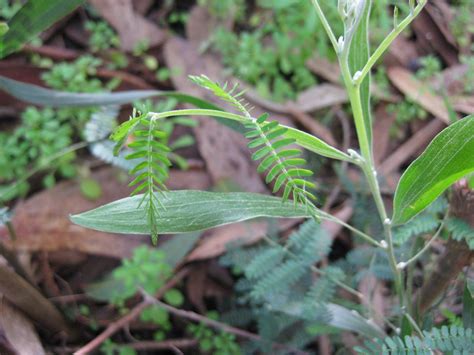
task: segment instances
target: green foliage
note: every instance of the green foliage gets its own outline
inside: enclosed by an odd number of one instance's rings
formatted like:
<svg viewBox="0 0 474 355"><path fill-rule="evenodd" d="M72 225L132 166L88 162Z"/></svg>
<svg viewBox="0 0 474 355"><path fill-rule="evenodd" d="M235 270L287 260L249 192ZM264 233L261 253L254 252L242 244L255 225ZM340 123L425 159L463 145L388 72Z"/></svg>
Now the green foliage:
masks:
<svg viewBox="0 0 474 355"><path fill-rule="evenodd" d="M474 250L474 229L468 223L461 219L451 218L446 223L446 228L450 233L451 238L458 241L465 241L468 245L471 250Z"/></svg>
<svg viewBox="0 0 474 355"><path fill-rule="evenodd" d="M112 276L114 280L119 281L124 285L123 289L113 296L110 301L115 304L122 305L124 301L131 297L141 290L151 295L155 294L165 283L172 273L172 268L166 263L166 256L163 251L151 249L145 246L140 246L134 250L132 258L123 260L122 265L114 270Z"/></svg>
<svg viewBox="0 0 474 355"><path fill-rule="evenodd" d="M223 62L231 70L233 74L256 88L260 95L277 101L294 100L298 93L316 84L318 79L306 68L306 61L312 58L316 52L321 58L335 59L333 50L328 37L321 35L325 32L321 22L312 8L311 1L276 0L258 0L252 15L246 18L238 15L245 11L244 7L238 2L232 2L233 8L237 15L238 27L245 29L240 32L235 33L223 28L218 29L211 38L213 48L222 55ZM371 19L371 26L377 28L371 33L373 42L380 42L389 30L392 23L388 6L393 1L383 0L373 1L373 15ZM339 19L336 1L326 1L322 4L327 18L337 35L343 32L342 24ZM228 16L224 9L228 9L229 1L205 0L210 10L217 17ZM407 8L399 1L395 2L403 11Z"/></svg>
<svg viewBox="0 0 474 355"><path fill-rule="evenodd" d="M202 6L206 6L211 14L213 16L221 20L227 19L229 16L233 16L238 20L242 19L245 12L245 6L246 4L244 0L198 0L198 4Z"/></svg>
<svg viewBox="0 0 474 355"><path fill-rule="evenodd" d="M191 190L176 190L178 191L161 192L166 197L160 200L164 206L157 217L156 224L160 226L160 233L165 234L185 233L204 230L214 227L261 217L286 218L310 217L310 213L306 207L283 201L279 198L261 194L249 193L220 193ZM143 196L134 196L125 198L80 214L71 216L71 220L75 223L89 228L109 232L131 234L150 234L150 227L147 220L143 218L143 210L138 208Z"/></svg>
<svg viewBox="0 0 474 355"><path fill-rule="evenodd" d="M39 0L30 0L17 11L8 23L9 31L4 34L0 41L0 59L16 51L26 42L64 16L71 12L81 4L85 0L72 0L68 1L54 0L45 1ZM12 13L7 12L10 16Z"/></svg>
<svg viewBox="0 0 474 355"><path fill-rule="evenodd" d="M21 1L17 0L12 1L10 0L0 0L0 19L7 20L11 19L14 15L22 6L22 5Z"/></svg>
<svg viewBox="0 0 474 355"><path fill-rule="evenodd" d="M120 46L120 42L119 38L113 29L104 21L85 21L85 29L90 32L89 43L92 52L97 52L110 49L111 48L116 48Z"/></svg>
<svg viewBox="0 0 474 355"><path fill-rule="evenodd" d="M234 246L219 260L223 265L231 267L240 277L235 289L242 295L237 301L236 308L223 315L223 319L237 325L250 325L253 321L257 323L259 334L263 339L262 343L247 346L247 352L258 349L264 352L276 351L270 347L271 341L282 342L300 348L304 347L313 337L306 329L330 317L326 309L326 303L335 299L336 283L345 277L340 268L331 266L322 269L319 277L315 280L312 266L328 255L332 241L328 235L315 220L309 220L300 226L298 230L290 235L284 246L275 241L270 239L268 244L244 248Z"/></svg>
<svg viewBox="0 0 474 355"><path fill-rule="evenodd" d="M203 322L198 324L191 324L187 326L187 332L191 334L199 343L199 348L203 354L230 355L238 355L242 354L241 350L238 344L237 344L235 335L220 331L216 331L206 326ZM218 319L217 312L209 312L207 316L211 319L216 320Z"/></svg>
<svg viewBox="0 0 474 355"><path fill-rule="evenodd" d="M365 354L388 354L393 355L400 354L431 354L436 350L441 351L445 354L472 354L474 350L473 332L472 329L465 329L461 327L453 326L444 326L440 328L434 328L429 331L423 331L423 338L421 339L417 336L405 336L404 338L396 337L386 337L383 341L378 339L372 342L365 342L365 348L356 347L356 351Z"/></svg>
<svg viewBox="0 0 474 355"><path fill-rule="evenodd" d="M129 186L135 187L134 191L130 194L133 196L143 193L140 203L138 205L138 209L143 205L146 216L151 232L152 241L156 245L158 234L158 228L156 222L158 216L163 205L158 196L162 190L166 190L165 181L169 177L168 167L172 164L168 158L168 154L170 150L167 145L159 141L168 135L164 132L159 130L155 119L147 113L141 114L134 111L130 119L117 128L110 138L117 142L116 153L124 145L127 139L131 139L133 141L127 145L133 151L124 157L125 159L138 161L129 173L136 176Z"/></svg>
<svg viewBox="0 0 474 355"><path fill-rule="evenodd" d="M137 353L133 348L126 346L120 345L115 343L110 339L106 339L102 344L100 348L101 353L105 355L136 355Z"/></svg>
<svg viewBox="0 0 474 355"><path fill-rule="evenodd" d="M73 130L67 116L60 116L52 109L47 108L43 109L38 109L34 107L28 107L22 115L22 124L11 133L5 132L0 132L0 142L2 149L0 152L0 181L7 182L13 181L25 175L31 169L46 169L48 174L43 181L48 187L51 187L51 178L53 178L56 171L63 177L71 177L74 173L75 169L72 163L75 157L74 153L66 154L52 164L49 163L51 157L59 154L72 143L73 135ZM21 193L26 193L28 189L28 184L22 184L18 192Z"/></svg>
<svg viewBox="0 0 474 355"><path fill-rule="evenodd" d="M307 162L301 158L301 151L288 147L297 141L292 138L286 138L282 136L289 130L283 127L276 121L268 122L268 115L264 114L258 118L253 118L250 114L246 103L240 98L244 92L236 92L237 84L229 90L227 90L227 83L222 86L203 75L199 77L191 77L191 79L199 85L213 92L214 95L229 103L241 112L248 120L243 124L248 131L245 136L251 140L247 147L258 150L252 155L252 159L261 162L257 170L262 173L268 171L265 181L268 183L274 182L273 193L277 192L283 188L283 201L288 199L292 194L295 203L301 203L309 206L313 206L311 200L316 200L315 196L307 190L315 187L314 184L304 179L313 175L312 171L299 167Z"/></svg>
<svg viewBox="0 0 474 355"><path fill-rule="evenodd" d="M86 123L97 109L92 107L76 108L69 107L59 108L37 108L29 105L22 114L22 122L11 132L0 132L0 142L3 148L0 152L0 182L4 183L19 180L32 170L43 170L47 173L43 179L44 186L50 187L55 184L56 177L64 177L69 178L75 175L76 168L74 163L75 153L62 154L69 146L77 140ZM95 77L97 68L102 64L101 60L88 56L83 56L72 62L58 63L41 76L48 86L55 89L70 92L86 92L93 93L113 88L118 83L114 80L104 84ZM6 198L13 198L28 192L28 183L21 183L13 194ZM59 158L51 162L51 158L56 156Z"/></svg>
<svg viewBox="0 0 474 355"><path fill-rule="evenodd" d="M410 165L401 178L396 191L394 201L394 215L393 219L395 224L405 223L429 205L447 188L458 179L468 174L474 170L474 162L470 157L474 156L474 141L472 133L474 129L474 116L469 116L451 125L436 136L421 156Z"/></svg>
<svg viewBox="0 0 474 355"><path fill-rule="evenodd" d="M454 9L454 15L449 23L452 32L458 43L461 47L468 48L472 43L472 36L474 33L474 26L472 22L472 19L474 15L474 3L469 0L458 0L454 2L456 6Z"/></svg>
<svg viewBox="0 0 474 355"><path fill-rule="evenodd" d="M442 69L442 66L440 60L436 57L432 55L429 55L424 57L420 58L420 62L421 68L417 71L416 75L418 79L424 80L429 79L440 73Z"/></svg>

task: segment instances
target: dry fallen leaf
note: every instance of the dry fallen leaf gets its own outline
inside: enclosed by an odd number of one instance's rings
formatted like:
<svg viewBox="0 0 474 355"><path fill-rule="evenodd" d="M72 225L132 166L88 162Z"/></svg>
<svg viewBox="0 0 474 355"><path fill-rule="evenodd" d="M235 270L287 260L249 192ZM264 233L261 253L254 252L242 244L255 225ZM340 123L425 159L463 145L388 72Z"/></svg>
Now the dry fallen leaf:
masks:
<svg viewBox="0 0 474 355"><path fill-rule="evenodd" d="M246 191L257 192L263 192L267 191L255 168L255 164L250 158L250 151L247 147L247 142L244 137L212 119L201 117L197 119L200 124L194 129L200 153L206 163L207 169L214 183L229 180L233 181ZM223 104L206 90L195 85L188 79L188 75L204 74L216 81L222 81L221 67L215 59L208 55L201 55L195 46L183 39L175 37L167 41L164 48L165 59L170 68L179 68L179 74L173 75L172 79L177 90L204 98L219 105Z"/></svg>
<svg viewBox="0 0 474 355"><path fill-rule="evenodd" d="M23 313L13 306L0 294L0 353L6 355L12 354L19 355L41 355L45 354L45 350L43 348L37 333L31 321L23 315Z"/></svg>
<svg viewBox="0 0 474 355"><path fill-rule="evenodd" d="M449 125L450 121L449 114L442 98L436 95L431 91L430 87L417 80L411 72L401 67L393 67L388 69L388 76L392 83L405 95L438 118L439 118Z"/></svg>
<svg viewBox="0 0 474 355"><path fill-rule="evenodd" d="M139 41L145 41L151 46L162 44L166 37L165 32L160 29L153 23L134 11L132 0L88 0L107 22L116 29L120 37L122 50L132 51Z"/></svg>

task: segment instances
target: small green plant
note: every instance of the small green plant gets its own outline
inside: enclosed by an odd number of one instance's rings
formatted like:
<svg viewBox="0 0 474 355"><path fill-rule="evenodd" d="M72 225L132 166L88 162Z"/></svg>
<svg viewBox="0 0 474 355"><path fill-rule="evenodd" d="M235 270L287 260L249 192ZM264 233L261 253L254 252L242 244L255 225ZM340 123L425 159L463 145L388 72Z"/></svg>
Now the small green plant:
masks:
<svg viewBox="0 0 474 355"><path fill-rule="evenodd" d="M381 191L381 180L374 164L370 80L371 71L393 41L422 11L428 0L409 0L403 18L395 9L392 30L372 52L369 47L371 0L339 0L337 10L340 22L330 21L318 0L311 3L336 55L349 100L359 148L343 152L315 136L270 120L266 114L255 118L236 87L217 83L204 76L192 76L191 80L210 91L231 108L227 111L196 101L198 108L145 113L135 116L118 127L113 136L120 142L124 142L127 136L138 132L137 157L148 158L134 169L142 172L137 181L144 179L142 195L129 197L72 217L73 221L83 226L109 232L151 234L155 239L157 231L173 234L204 230L221 225L262 217L278 217L305 218L309 220L285 243L270 241L271 246L259 251L238 266L243 273L242 289L246 290L248 303L274 307L276 314L265 312L268 317L261 323L263 337L265 325L279 328L271 334L282 334L289 320L316 322L303 327L311 334L338 329L354 332L367 339L367 353L376 354L393 348L397 354L407 351L466 350L472 349L471 324L463 321L464 327L438 328L425 321L429 318L418 312L419 304L413 304L413 270L424 261L433 242L448 230L451 238L470 241L472 237L471 227L461 226L449 227L445 208L432 203L456 181L474 171L474 116L469 116L454 122L440 133L417 159L406 169L396 188L392 204L388 206ZM164 158L166 150L160 140L162 135L154 130L158 121L181 116L213 117L246 136L250 140L249 147L256 150L251 158L260 161L259 172L267 171L266 180L281 197L248 193L192 191L166 191L163 186L163 174L156 164L169 163ZM367 201L367 208L357 212L368 224L347 223L321 209L311 190L314 186L314 171L304 168L299 149L291 147L300 147L324 157L356 166L365 178L358 187ZM381 316L379 326L370 319L373 312L371 300L356 290L354 282L364 276L365 271L388 281L395 296L388 316ZM320 220L333 222L345 228L366 245L357 249L338 265L323 266L322 259L329 254L332 239L324 235ZM336 299L339 287L355 296L357 303ZM424 75L436 72L434 62L430 59L426 64ZM358 273L358 277L346 279L346 274ZM149 206L157 199L151 214ZM466 298L465 306L470 307L470 298ZM434 234L425 241L425 233ZM393 331L394 337L386 338ZM307 344L301 340L301 348Z"/></svg>
<svg viewBox="0 0 474 355"><path fill-rule="evenodd" d="M85 125L97 108L92 107L78 108L65 107L61 108L48 108L39 109L32 106L26 108L21 117L21 124L11 132L0 132L0 142L4 148L0 152L0 184L12 183L23 178L31 171L42 171L46 173L42 181L46 187L52 187L55 183L57 177L71 178L76 175L75 153L68 148L81 137L81 133ZM83 56L71 63L59 63L43 74L42 78L47 85L54 89L72 92L87 92L92 93L114 88L119 82L113 79L104 85L96 76L96 70L103 63L99 59L89 56ZM28 192L28 186L27 181L16 185L6 196L2 196L1 200L8 200ZM51 157L58 157L52 162Z"/></svg>
<svg viewBox="0 0 474 355"><path fill-rule="evenodd" d="M0 20L7 20L11 19L16 12L22 7L22 5L21 1L17 0L12 1L8 0L0 0Z"/></svg>
<svg viewBox="0 0 474 355"><path fill-rule="evenodd" d="M217 332L211 329L202 323L188 325L187 330L199 343L199 348L203 354L228 355L238 355L242 354L241 350L236 342L236 339L234 335L223 332ZM214 320L218 320L218 312L208 312L207 318Z"/></svg>
<svg viewBox="0 0 474 355"><path fill-rule="evenodd" d="M116 48L120 46L120 42L119 38L112 28L104 21L87 21L84 26L86 30L90 33L89 41L89 45L92 51L93 52L97 52L107 50L111 48Z"/></svg>

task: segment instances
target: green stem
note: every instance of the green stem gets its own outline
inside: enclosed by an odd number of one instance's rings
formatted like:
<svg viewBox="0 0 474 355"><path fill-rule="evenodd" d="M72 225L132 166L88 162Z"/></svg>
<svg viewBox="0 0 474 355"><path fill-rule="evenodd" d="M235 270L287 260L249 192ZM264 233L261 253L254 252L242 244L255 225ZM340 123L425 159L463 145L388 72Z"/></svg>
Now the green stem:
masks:
<svg viewBox="0 0 474 355"><path fill-rule="evenodd" d="M375 246L380 248L384 248L381 244L370 236L365 233L334 216L323 212L324 211L318 211L319 215L324 219L335 222L348 229L371 244Z"/></svg>
<svg viewBox="0 0 474 355"><path fill-rule="evenodd" d="M401 271L397 267L397 263L394 251L390 219L388 217L382 197L373 162L373 153L365 123L361 99L360 90L361 82L356 82L352 79L352 75L349 68L349 53L345 50L341 55L339 59L343 78L352 109L357 134L362 157L360 165L366 177L380 217L384 227L384 234L386 245L386 251L389 259L389 263L394 276L395 288L399 298L400 306L404 307L404 296L403 283Z"/></svg>
<svg viewBox="0 0 474 355"><path fill-rule="evenodd" d="M330 25L327 20L319 4L319 0L311 0L318 16L329 38L336 53L338 53L339 52L338 45L336 38L332 30Z"/></svg>
<svg viewBox="0 0 474 355"><path fill-rule="evenodd" d="M418 253L411 258L405 262L401 262L397 265L399 269L403 269L405 268L419 259L429 248L439 235L444 227L445 223L444 221L443 221L438 229L431 239L430 239Z"/></svg>
<svg viewBox="0 0 474 355"><path fill-rule="evenodd" d="M355 83L360 85L364 79L376 63L392 43L410 24L418 15L422 10L426 4L428 0L422 0L409 15L392 30L373 53L361 71L358 73L354 79Z"/></svg>

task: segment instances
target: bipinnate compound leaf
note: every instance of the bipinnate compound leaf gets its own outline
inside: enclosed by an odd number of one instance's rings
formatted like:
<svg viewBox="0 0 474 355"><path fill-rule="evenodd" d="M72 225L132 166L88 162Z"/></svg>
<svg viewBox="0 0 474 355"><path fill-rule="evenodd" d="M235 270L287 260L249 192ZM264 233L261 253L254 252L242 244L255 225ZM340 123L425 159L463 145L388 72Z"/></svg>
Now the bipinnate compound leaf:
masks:
<svg viewBox="0 0 474 355"><path fill-rule="evenodd" d="M426 149L407 169L400 180L395 194L393 220L393 224L404 224L430 204L444 191L457 180L474 171L474 116L471 115L449 126L436 136Z"/></svg>
<svg viewBox="0 0 474 355"><path fill-rule="evenodd" d="M0 59L19 49L23 44L31 39L40 32L46 29L54 23L77 8L85 0L28 0L25 4L13 17L8 23L9 29L0 40Z"/></svg>
<svg viewBox="0 0 474 355"><path fill-rule="evenodd" d="M166 234L183 233L204 230L214 227L261 217L273 217L277 218L286 217L293 218L310 217L310 211L303 206L296 205L291 201L283 202L280 198L254 193L219 193L190 190L161 192L159 196L163 205L156 217L156 224L160 234ZM137 208L143 196L137 195L132 197L122 199L81 214L72 216L70 220L81 226L105 232L132 234L150 234L150 228L142 208Z"/></svg>

